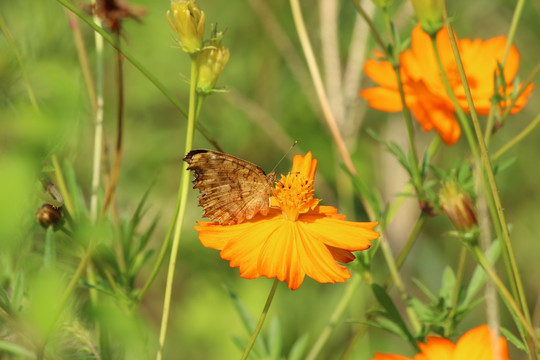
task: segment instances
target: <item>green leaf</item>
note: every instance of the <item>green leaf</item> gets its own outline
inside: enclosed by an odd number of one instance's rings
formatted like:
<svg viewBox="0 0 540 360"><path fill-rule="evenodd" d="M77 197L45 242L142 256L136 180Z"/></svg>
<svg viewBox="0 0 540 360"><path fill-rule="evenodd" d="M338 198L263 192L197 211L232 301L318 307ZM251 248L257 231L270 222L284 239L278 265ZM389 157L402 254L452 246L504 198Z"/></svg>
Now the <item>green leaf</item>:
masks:
<svg viewBox="0 0 540 360"><path fill-rule="evenodd" d="M225 288L229 295L237 312L238 313L247 332L251 336L255 329L256 324L249 311L237 295L229 286L225 285ZM260 336L256 339L254 347L251 351L256 350L258 354L267 354L268 352L264 343Z"/></svg>
<svg viewBox="0 0 540 360"><path fill-rule="evenodd" d="M512 158L505 159L499 162L493 166L493 171L494 175L496 175L501 172L505 170L511 166L515 162L517 158L515 157L510 157Z"/></svg>
<svg viewBox="0 0 540 360"><path fill-rule="evenodd" d="M412 297L414 298L409 299L408 302L418 316L421 321L425 322L429 322L433 321L434 318L432 309L429 305L425 304L417 298Z"/></svg>
<svg viewBox="0 0 540 360"><path fill-rule="evenodd" d="M292 347L288 357L288 360L301 360L305 358L304 354L306 353L308 342L308 336L309 335L305 334L296 340Z"/></svg>
<svg viewBox="0 0 540 360"><path fill-rule="evenodd" d="M446 266L443 273L441 287L439 291L439 297L443 299L447 304L451 304L456 280L453 270L448 266Z"/></svg>
<svg viewBox="0 0 540 360"><path fill-rule="evenodd" d="M477 265L474 271L468 286L465 292L464 300L459 304L458 309L460 311L466 311L466 309L477 294L483 287L485 283L486 279L486 275L484 269L479 265ZM485 254L486 258L490 264L495 264L501 253L500 242L496 239L491 246Z"/></svg>
<svg viewBox="0 0 540 360"><path fill-rule="evenodd" d="M24 348L19 345L12 343L6 341L0 340L0 355L5 355L9 354L16 355L18 360L21 356L23 358L32 359L36 359L36 354L31 351Z"/></svg>
<svg viewBox="0 0 540 360"><path fill-rule="evenodd" d="M52 227L48 226L45 236L45 244L43 260L43 264L44 268L49 269L53 269L56 265L56 248L55 233Z"/></svg>
<svg viewBox="0 0 540 360"><path fill-rule="evenodd" d="M376 284L372 284L371 288L376 298L380 305L384 308L386 317L398 327L404 335L407 340L412 344L410 345L416 346L416 341L412 335L409 331L405 323L396 307L384 288Z"/></svg>
<svg viewBox="0 0 540 360"><path fill-rule="evenodd" d="M277 317L272 320L269 328L268 337L269 359L275 360L279 360L281 356L282 348L282 335L281 326L278 318Z"/></svg>
<svg viewBox="0 0 540 360"><path fill-rule="evenodd" d="M25 288L25 277L23 272L19 272L16 277L15 280L13 287L13 292L11 300L11 306L13 311L19 311L21 308L24 296Z"/></svg>
<svg viewBox="0 0 540 360"><path fill-rule="evenodd" d="M418 288L429 298L431 302L437 302L438 299L437 298L427 287L427 286L422 283L419 279L415 278L413 278L413 281Z"/></svg>
<svg viewBox="0 0 540 360"><path fill-rule="evenodd" d="M524 343L521 341L511 332L507 329L502 327L499 329L502 335L507 338L507 340L511 343L518 349L528 354L528 350Z"/></svg>

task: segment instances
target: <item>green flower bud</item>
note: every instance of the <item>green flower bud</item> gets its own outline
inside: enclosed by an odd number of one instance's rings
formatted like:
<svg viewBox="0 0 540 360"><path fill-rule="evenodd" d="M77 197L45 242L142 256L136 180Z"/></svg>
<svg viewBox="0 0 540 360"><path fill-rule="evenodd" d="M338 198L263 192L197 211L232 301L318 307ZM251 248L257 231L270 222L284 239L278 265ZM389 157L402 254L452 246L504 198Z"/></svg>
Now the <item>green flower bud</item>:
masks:
<svg viewBox="0 0 540 360"><path fill-rule="evenodd" d="M198 68L197 88L197 92L201 94L208 94L214 91L214 88L218 78L228 61L230 56L229 50L222 45L220 39L216 40L212 40L198 53L196 61Z"/></svg>
<svg viewBox="0 0 540 360"><path fill-rule="evenodd" d="M455 181L448 181L443 186L439 193L439 199L443 210L456 229L462 232L470 230L477 225L477 220L475 207L472 199L469 193L461 189Z"/></svg>
<svg viewBox="0 0 540 360"><path fill-rule="evenodd" d="M443 17L445 6L445 0L411 0L414 9L422 30L431 36L434 36L444 25Z"/></svg>
<svg viewBox="0 0 540 360"><path fill-rule="evenodd" d="M174 21L174 23L170 16L170 11L167 12L167 19L171 27L179 36L182 48L185 52L191 54L199 52L202 46L205 26L205 15L194 0L172 0L171 5L172 14Z"/></svg>

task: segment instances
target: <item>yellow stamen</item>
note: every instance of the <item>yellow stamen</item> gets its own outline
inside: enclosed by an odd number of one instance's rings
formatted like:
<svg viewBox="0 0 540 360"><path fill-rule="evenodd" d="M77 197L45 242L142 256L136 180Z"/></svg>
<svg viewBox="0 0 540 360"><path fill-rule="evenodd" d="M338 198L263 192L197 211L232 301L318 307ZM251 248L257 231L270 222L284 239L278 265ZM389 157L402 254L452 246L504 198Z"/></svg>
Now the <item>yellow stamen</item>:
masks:
<svg viewBox="0 0 540 360"><path fill-rule="evenodd" d="M283 174L280 181L276 183L274 191L274 196L278 202L283 214L284 218L291 221L296 221L301 213L302 214L316 207L320 200L313 197L313 180L309 179L302 174L298 173L290 173L285 176Z"/></svg>

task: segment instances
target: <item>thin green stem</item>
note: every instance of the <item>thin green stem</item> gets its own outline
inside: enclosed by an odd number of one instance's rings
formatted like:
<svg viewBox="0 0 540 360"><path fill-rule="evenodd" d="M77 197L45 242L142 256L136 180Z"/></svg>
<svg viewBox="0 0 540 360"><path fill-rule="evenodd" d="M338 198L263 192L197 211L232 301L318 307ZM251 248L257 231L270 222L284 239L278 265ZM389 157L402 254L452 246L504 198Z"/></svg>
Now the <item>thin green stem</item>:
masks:
<svg viewBox="0 0 540 360"><path fill-rule="evenodd" d="M535 118L530 124L512 139L499 149L492 157L492 161L494 161L501 157L505 153L509 150L516 145L528 135L540 124L540 114L535 117Z"/></svg>
<svg viewBox="0 0 540 360"><path fill-rule="evenodd" d="M156 359L161 360L163 356L163 349L166 337L168 321L169 317L173 283L177 257L181 236L183 223L186 210L187 198L190 180L190 174L187 170L188 163L182 162L182 169L179 192L179 208L175 228L171 251L166 284L165 294L159 340L159 347ZM196 62L196 56L192 55L191 61L190 91L188 121L186 133L185 152L183 153L188 153L192 148L192 144L195 125L196 99L196 85L198 69Z"/></svg>
<svg viewBox="0 0 540 360"><path fill-rule="evenodd" d="M398 271L400 269L413 246L416 241L421 230L428 216L424 213L421 213L420 217L417 220L406 242L395 261L395 265ZM390 273L384 283L384 288L388 288L391 284L393 280L393 275L392 277Z"/></svg>
<svg viewBox="0 0 540 360"><path fill-rule="evenodd" d="M342 317L358 287L362 282L362 277L356 274L347 285L345 292L336 306L328 322L319 336L305 359L308 360L313 360L317 358L325 343L326 343L332 332L339 323Z"/></svg>
<svg viewBox="0 0 540 360"><path fill-rule="evenodd" d="M122 156L124 106L124 91L123 58L121 50L118 50L116 54L117 75L116 79L117 91L117 132L114 159L111 176L110 175L109 183L106 190L104 203L101 211L101 215L104 216L109 206L113 201L119 175ZM121 33L119 29L116 35L116 48L121 49Z"/></svg>
<svg viewBox="0 0 540 360"><path fill-rule="evenodd" d="M507 37L507 41L504 54L501 63L501 67L504 68L517 28L520 19L524 8L525 0L518 0L514 12L512 20ZM489 144L492 132L495 112L497 105L493 103L490 108L485 130L484 137L486 145L487 147ZM510 110L513 106L513 103L509 108ZM495 93L498 89L494 89Z"/></svg>
<svg viewBox="0 0 540 360"><path fill-rule="evenodd" d="M516 322L517 325L524 328L537 349L540 350L540 342L535 333L535 331L520 310L518 305L508 290L507 290L502 281L498 276L485 257L478 245L472 245L472 252L478 262L484 269L497 288L501 296L509 308L519 320L521 323Z"/></svg>
<svg viewBox="0 0 540 360"><path fill-rule="evenodd" d="M396 43L396 39L394 38L393 27L388 14L387 8L383 8L384 19L388 31L391 53L387 54L393 66L396 77L400 99L402 106L402 114L406 124L409 146L410 151L413 159L411 166L412 180L414 187L419 199L423 201L424 191L422 184L422 180L418 163L418 157L414 140L414 129L412 117L407 105L405 95L400 69L401 67L400 63L399 44Z"/></svg>
<svg viewBox="0 0 540 360"><path fill-rule="evenodd" d="M103 38L96 33L94 33L96 56L96 93L90 95L91 99L95 99L94 110L94 146L91 189L90 210L90 216L92 221L96 221L98 214L98 196L101 174L101 169L103 149L103 135L104 105L104 88L103 84L104 74L103 47ZM91 78L87 81L90 92L93 88L88 81L91 82Z"/></svg>
<svg viewBox="0 0 540 360"><path fill-rule="evenodd" d="M151 72L147 69L125 48L120 49L113 37L98 25L82 11L66 0L57 0L60 4L68 9L76 15L83 21L89 25L93 30L101 35L105 41L106 41L118 51L134 66L170 100L182 113L185 117L188 113L178 101Z"/></svg>
<svg viewBox="0 0 540 360"><path fill-rule="evenodd" d="M467 251L466 247L462 246L460 251L457 269L456 274L456 278L453 291L452 298L452 302L444 327L444 336L449 337L452 333L452 331L455 324L453 318L458 305L460 290L462 284L466 259Z"/></svg>
<svg viewBox="0 0 540 360"><path fill-rule="evenodd" d="M372 35L382 51L386 53L387 49L377 29L369 17L360 4L358 0L352 0L353 3L357 10L359 14L364 20L370 29Z"/></svg>
<svg viewBox="0 0 540 360"><path fill-rule="evenodd" d="M413 328L414 333L418 333L421 328L420 322L414 310L409 303L409 296L406 290L398 269L392 255L390 247L385 237L381 234L380 240L382 252L384 257L391 276L397 290L400 296L403 301L405 306L405 310L409 318L411 325ZM412 344L413 346L416 344Z"/></svg>
<svg viewBox="0 0 540 360"><path fill-rule="evenodd" d="M125 48L121 49L117 47L115 41L110 35L94 22L79 9L72 4L67 0L57 0L60 4L71 11L91 27L94 31L98 33L111 45L124 56L127 61L128 61L162 93L184 116L188 116L187 112L180 103L169 90L167 90L163 84L147 69ZM210 136L208 132L203 130L198 124L195 124L195 128L210 142L214 144L216 141L212 138Z"/></svg>
<svg viewBox="0 0 540 360"><path fill-rule="evenodd" d="M502 230L503 235L502 240L507 253L511 268L509 269L510 281L514 283L518 293L518 302L528 323L522 325L530 327L530 316L526 301L522 283L510 239L508 228L499 194L495 180L493 170L480 127L469 86L467 82L463 66L457 46L453 31L449 22L446 22L445 26L447 30L456 63L468 103L474 129L480 150L482 170L482 174L486 173L489 186L484 185L486 189L489 187L494 203L497 212L499 224ZM464 121L464 129L468 132L470 131L468 123Z"/></svg>
<svg viewBox="0 0 540 360"><path fill-rule="evenodd" d="M68 219L73 219L74 215L74 206L70 195L69 194L63 175L62 170L58 161L56 154L53 154L51 158L55 172L57 185L61 193L64 200L65 207L68 211L69 215Z"/></svg>
<svg viewBox="0 0 540 360"><path fill-rule="evenodd" d="M181 196L182 192L179 190L175 209L166 235L161 247L160 252L149 277L139 293L137 295L135 299L135 303L139 303L145 295L148 290L155 279L164 260L168 250L172 237L179 211L180 207L181 200Z"/></svg>
<svg viewBox="0 0 540 360"><path fill-rule="evenodd" d="M445 69L443 67L437 42L435 36L431 36L432 45L441 77L441 79L444 85L448 95L454 105L460 123L463 129L468 142L472 152L474 159L479 161L480 157L478 147L475 140L474 135L470 127L468 119L455 95L446 75ZM471 116L476 116L476 113L472 107L471 112Z"/></svg>
<svg viewBox="0 0 540 360"><path fill-rule="evenodd" d="M250 352L253 347L258 336L261 330L267 315L278 285L280 281L276 278L273 283L272 287L267 298L265 305L259 318L258 322L242 356L241 360L246 360L248 357Z"/></svg>
<svg viewBox="0 0 540 360"><path fill-rule="evenodd" d="M424 190L423 189L421 176L418 164L418 157L414 140L414 130L412 118L411 114L408 108L406 103L404 90L400 70L399 59L396 65L394 65L394 70L397 78L398 88L402 105L402 113L406 124L409 146L413 158L412 165L412 177L413 183L419 199L423 199Z"/></svg>
<svg viewBox="0 0 540 360"><path fill-rule="evenodd" d="M168 249L170 244L171 238L179 211L181 200L181 196L182 192L179 190L177 202L173 216L167 234L163 243L157 260L152 270L151 274L144 285L139 293L136 298L136 303L139 303L142 299L155 279L160 268L163 262ZM205 96L197 96L197 101L195 115L195 120L197 123L199 116ZM216 142L211 142L216 148L218 150L223 152L223 151ZM201 126L202 129L206 130Z"/></svg>

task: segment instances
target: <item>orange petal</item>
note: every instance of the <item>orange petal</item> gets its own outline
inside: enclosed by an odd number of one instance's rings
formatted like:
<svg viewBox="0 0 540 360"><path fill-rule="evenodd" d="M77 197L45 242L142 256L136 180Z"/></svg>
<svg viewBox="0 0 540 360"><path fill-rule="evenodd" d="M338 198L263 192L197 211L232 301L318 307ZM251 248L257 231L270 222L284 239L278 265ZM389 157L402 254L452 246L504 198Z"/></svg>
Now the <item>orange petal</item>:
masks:
<svg viewBox="0 0 540 360"><path fill-rule="evenodd" d="M382 61L374 60L370 59L365 62L364 67L364 71L368 77L372 79L376 83L381 86L397 90L397 81L394 69L389 61Z"/></svg>
<svg viewBox="0 0 540 360"><path fill-rule="evenodd" d="M402 110L402 105L398 91L392 89L381 87L375 87L361 90L360 95L368 101L370 107L379 110L389 112L397 112Z"/></svg>
<svg viewBox="0 0 540 360"><path fill-rule="evenodd" d="M347 221L314 215L307 213L300 216L298 223L302 230L326 245L351 251L365 250L371 246L371 241L379 237L380 234L371 229L379 223L375 222L355 222Z"/></svg>
<svg viewBox="0 0 540 360"><path fill-rule="evenodd" d="M455 349L454 359L463 360L467 359L482 360L491 360L495 358L492 349L492 341L490 331L488 325L481 325L466 332L459 340L456 345L456 351ZM500 355L499 359L504 360L508 360L508 351L506 341L502 336L499 340Z"/></svg>
<svg viewBox="0 0 540 360"><path fill-rule="evenodd" d="M330 246L327 245L327 247L330 252L336 261L343 263L347 263L352 261L356 259L355 255L351 252L347 250L342 249Z"/></svg>
<svg viewBox="0 0 540 360"><path fill-rule="evenodd" d="M317 159L313 159L311 151L309 151L304 157L298 154L293 157L293 161L291 173L299 173L305 176L309 179L314 180L315 175L318 161Z"/></svg>
<svg viewBox="0 0 540 360"><path fill-rule="evenodd" d="M417 25L413 30L411 34L411 51L402 53L401 58L403 68L406 69L405 72L411 76L413 80L422 79L439 79L439 71L433 49L431 38ZM437 36L438 43L442 33L442 32L440 31Z"/></svg>
<svg viewBox="0 0 540 360"><path fill-rule="evenodd" d="M415 355L414 360L469 360L473 360L473 358L465 358L461 359L453 357L455 346L450 340L440 337L428 336L426 343L417 343L421 350L421 354Z"/></svg>
<svg viewBox="0 0 540 360"><path fill-rule="evenodd" d="M421 125L424 131L429 131L435 128L444 142L448 145L452 145L459 139L461 131L459 124L455 118L454 115L453 109L446 104L443 99L439 99L424 91L425 97L425 101L420 100L411 105L411 110L416 119Z"/></svg>
<svg viewBox="0 0 540 360"><path fill-rule="evenodd" d="M520 111L525 105L534 87L533 84L529 84L517 100L514 106L510 112L512 114L514 114ZM511 89L508 91L511 92Z"/></svg>
<svg viewBox="0 0 540 360"><path fill-rule="evenodd" d="M282 219L284 220L279 220L279 225L273 233L269 235L260 250L260 253L257 259L257 269L260 274L269 278L277 278L281 281L286 281L291 289L297 289L301 284L305 276L301 262L304 260L299 257L297 247L297 240L295 237L294 222Z"/></svg>
<svg viewBox="0 0 540 360"><path fill-rule="evenodd" d="M278 230L268 238L261 250L257 265L259 274L270 278L275 277L282 281L286 281L290 289L296 289L301 285L306 275L321 283L332 282L341 282L350 277L350 271L336 263L330 251L321 243L315 239L309 234L304 232L298 226L299 222L294 222L283 220Z"/></svg>

